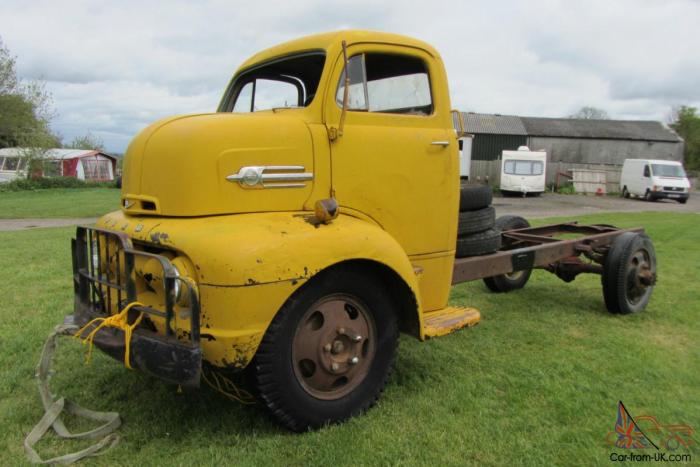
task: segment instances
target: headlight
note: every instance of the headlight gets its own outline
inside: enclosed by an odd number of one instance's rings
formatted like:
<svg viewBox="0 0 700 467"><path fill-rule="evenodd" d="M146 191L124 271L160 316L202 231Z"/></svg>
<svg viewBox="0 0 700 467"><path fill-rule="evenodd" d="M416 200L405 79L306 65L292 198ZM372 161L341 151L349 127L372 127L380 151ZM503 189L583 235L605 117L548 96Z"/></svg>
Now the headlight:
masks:
<svg viewBox="0 0 700 467"><path fill-rule="evenodd" d="M173 265L174 272L177 279L175 281L174 279L173 294L174 301L179 303L182 297L181 298L182 290L182 286L181 281L179 278L181 277L180 272L177 267Z"/></svg>
<svg viewBox="0 0 700 467"><path fill-rule="evenodd" d="M174 282L173 293L174 299L177 304L181 306L188 306L190 301L189 291L189 287L183 282L188 281L192 281L194 276L194 269L188 259L182 256L179 256L171 261L177 278Z"/></svg>

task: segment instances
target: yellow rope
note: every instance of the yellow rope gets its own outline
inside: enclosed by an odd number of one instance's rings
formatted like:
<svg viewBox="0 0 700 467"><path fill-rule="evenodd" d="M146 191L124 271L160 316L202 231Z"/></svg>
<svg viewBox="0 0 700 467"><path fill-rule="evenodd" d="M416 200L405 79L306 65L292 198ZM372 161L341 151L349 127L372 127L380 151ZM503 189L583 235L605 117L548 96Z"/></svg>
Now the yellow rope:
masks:
<svg viewBox="0 0 700 467"><path fill-rule="evenodd" d="M143 317L143 313L140 313L132 325L128 323L128 314L132 307L137 306L144 306L142 303L134 301L125 306L122 311L117 314L105 318L99 317L92 320L80 329L73 337L81 339L83 334L92 324L98 324L86 337L82 339L82 343L89 345L86 357L86 363L90 361L92 352L94 337L99 330L104 327L114 327L123 330L125 335L125 348L124 361L125 365L128 369L132 369L130 362L130 343L133 329L140 323Z"/></svg>
<svg viewBox="0 0 700 467"><path fill-rule="evenodd" d="M202 377L207 384L215 390L229 399L245 405L251 405L256 403L255 398L248 392L242 389L240 389L228 378L212 370L209 374L213 380L213 383L207 376L207 372L202 370Z"/></svg>

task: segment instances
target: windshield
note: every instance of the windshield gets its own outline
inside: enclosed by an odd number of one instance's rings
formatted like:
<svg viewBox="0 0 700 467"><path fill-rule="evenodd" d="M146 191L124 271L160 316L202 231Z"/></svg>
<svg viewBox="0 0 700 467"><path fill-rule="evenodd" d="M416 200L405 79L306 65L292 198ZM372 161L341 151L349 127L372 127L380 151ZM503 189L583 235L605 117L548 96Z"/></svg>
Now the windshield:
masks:
<svg viewBox="0 0 700 467"><path fill-rule="evenodd" d="M652 164L652 171L655 176L668 177L681 178L685 178L686 175L681 165L656 164Z"/></svg>
<svg viewBox="0 0 700 467"><path fill-rule="evenodd" d="M324 53L315 52L277 60L261 65L243 73L237 77L227 91L225 102L219 111L238 112L253 112L278 108L299 108L311 105L316 93L325 61Z"/></svg>

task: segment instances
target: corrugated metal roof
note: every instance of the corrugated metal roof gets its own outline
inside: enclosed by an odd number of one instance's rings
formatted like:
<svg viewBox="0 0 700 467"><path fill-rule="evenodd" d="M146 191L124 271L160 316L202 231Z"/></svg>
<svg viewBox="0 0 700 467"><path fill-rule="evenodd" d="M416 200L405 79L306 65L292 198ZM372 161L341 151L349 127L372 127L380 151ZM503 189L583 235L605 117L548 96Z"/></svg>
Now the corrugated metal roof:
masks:
<svg viewBox="0 0 700 467"><path fill-rule="evenodd" d="M114 157L102 152L93 150L73 149L61 149L58 148L54 149L47 149L42 155L42 159L65 160L83 157L98 154L114 159ZM26 148L4 148L0 150L0 156L21 157L26 155Z"/></svg>
<svg viewBox="0 0 700 467"><path fill-rule="evenodd" d="M527 136L527 132L525 127L522 122L520 117L494 114L469 113L463 113L465 129L468 133L478 134L479 133L494 134L517 135Z"/></svg>
<svg viewBox="0 0 700 467"><path fill-rule="evenodd" d="M520 117L529 135L534 136L576 138L614 139L675 142L683 141L677 134L659 122L655 121L598 120L583 119L550 118L530 117Z"/></svg>

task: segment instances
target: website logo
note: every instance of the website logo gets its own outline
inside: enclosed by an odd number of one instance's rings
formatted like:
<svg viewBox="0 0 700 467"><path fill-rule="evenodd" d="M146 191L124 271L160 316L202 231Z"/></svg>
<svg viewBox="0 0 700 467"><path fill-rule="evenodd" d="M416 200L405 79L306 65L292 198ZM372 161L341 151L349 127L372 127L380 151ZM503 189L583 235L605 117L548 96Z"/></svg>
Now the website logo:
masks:
<svg viewBox="0 0 700 467"><path fill-rule="evenodd" d="M615 426L613 431L608 432L606 436L606 445L616 448L617 452L611 452L610 461L678 461L687 462L691 460L691 454L675 454L674 452L680 449L687 450L695 443L693 436L694 432L693 428L686 424L678 424L664 425L659 422L656 417L649 415L632 416L623 403L619 400ZM653 453L635 453L634 450L653 450ZM671 453L661 451L671 451Z"/></svg>

